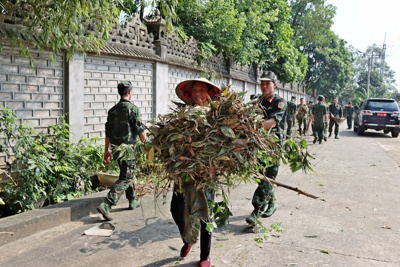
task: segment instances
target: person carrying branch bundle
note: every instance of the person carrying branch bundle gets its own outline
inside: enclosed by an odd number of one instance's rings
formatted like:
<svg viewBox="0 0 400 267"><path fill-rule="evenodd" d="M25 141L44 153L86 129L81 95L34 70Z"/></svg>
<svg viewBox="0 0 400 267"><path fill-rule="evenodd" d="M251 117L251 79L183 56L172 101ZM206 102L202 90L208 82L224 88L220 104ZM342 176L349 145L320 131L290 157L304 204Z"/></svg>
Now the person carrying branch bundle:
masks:
<svg viewBox="0 0 400 267"><path fill-rule="evenodd" d="M171 210L172 216L179 229L184 244L181 250L180 257L186 257L191 250L194 243L187 240L187 236L192 235L190 240L197 240L197 236L193 238L193 235L198 235L198 229L193 231L190 220L194 216L193 211L201 215L200 228L200 267L207 267L211 266L210 254L212 233L207 230L204 219L210 218L211 211L207 202L214 199L214 192L207 188L202 188L185 183L180 191L180 185L174 184L174 190L171 202ZM181 100L190 105L197 106L204 106L208 105L208 98L214 99L219 93L218 87L206 79L202 78L199 79L187 80L178 84L175 91Z"/></svg>
<svg viewBox="0 0 400 267"><path fill-rule="evenodd" d="M271 71L265 71L260 78L261 84L261 90L263 94L259 100L263 110L265 120L262 126L266 130L272 130L279 139L278 143L282 146L283 132L285 121L285 114L287 106L286 100L279 96L273 93L277 83L277 76ZM277 210L277 206L275 202L274 190L272 184L266 181L261 180L258 184L258 186L253 196L252 203L254 209L250 215L246 218L246 222L251 226L255 226L260 215L263 217L270 217ZM264 168L263 174L268 178L275 179L279 170L279 164L272 164L272 166ZM268 163L261 163L266 166Z"/></svg>
<svg viewBox="0 0 400 267"><path fill-rule="evenodd" d="M108 111L107 121L105 126L106 131L104 159L107 163L111 162L110 144L113 145L118 146L122 144L135 144L139 137L142 142L146 141L145 129L141 120L141 114L139 108L133 104L130 100L132 96L132 92L133 87L130 81L125 81L118 84L118 92L120 96L120 101ZM110 215L111 207L116 205L120 197L124 191L129 202L129 209L131 210L139 205L135 195L134 178L135 164L133 160L129 161L121 160L116 153L113 158L117 160L120 170L119 178L115 183L113 187L109 192L105 200L97 209L102 215L105 220L111 221L112 219Z"/></svg>

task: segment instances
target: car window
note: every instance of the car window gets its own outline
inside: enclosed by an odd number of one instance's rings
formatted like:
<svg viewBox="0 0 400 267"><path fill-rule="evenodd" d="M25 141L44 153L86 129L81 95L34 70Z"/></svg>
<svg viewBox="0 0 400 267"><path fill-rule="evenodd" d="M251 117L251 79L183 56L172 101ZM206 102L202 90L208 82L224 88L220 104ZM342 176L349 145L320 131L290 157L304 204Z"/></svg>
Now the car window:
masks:
<svg viewBox="0 0 400 267"><path fill-rule="evenodd" d="M366 105L365 110L380 111L398 111L399 109L397 103L394 101L376 100L369 100Z"/></svg>

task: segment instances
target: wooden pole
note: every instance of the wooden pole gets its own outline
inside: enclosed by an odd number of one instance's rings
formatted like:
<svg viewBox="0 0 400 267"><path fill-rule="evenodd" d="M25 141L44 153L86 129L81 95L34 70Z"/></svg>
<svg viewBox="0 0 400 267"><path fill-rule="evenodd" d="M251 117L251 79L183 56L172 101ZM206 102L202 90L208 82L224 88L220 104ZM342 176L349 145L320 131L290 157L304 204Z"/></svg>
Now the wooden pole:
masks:
<svg viewBox="0 0 400 267"><path fill-rule="evenodd" d="M314 199L319 199L319 197L313 195L305 192L301 190L296 187L294 187L278 182L263 175L259 173L254 173L256 176L256 178L261 180L269 182L278 186L283 187L290 190L297 192L299 194L301 194Z"/></svg>

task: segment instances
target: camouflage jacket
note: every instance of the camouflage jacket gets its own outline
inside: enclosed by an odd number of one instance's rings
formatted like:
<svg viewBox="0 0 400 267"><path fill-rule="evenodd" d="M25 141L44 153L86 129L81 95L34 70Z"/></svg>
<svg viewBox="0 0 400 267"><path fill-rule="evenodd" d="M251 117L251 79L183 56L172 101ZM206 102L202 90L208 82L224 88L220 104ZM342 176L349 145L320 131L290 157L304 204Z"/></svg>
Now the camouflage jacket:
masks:
<svg viewBox="0 0 400 267"><path fill-rule="evenodd" d="M318 103L314 105L313 104L312 113L314 116L314 122L326 122L326 118L325 115L330 113L329 112L328 109L326 105L322 103Z"/></svg>
<svg viewBox="0 0 400 267"><path fill-rule="evenodd" d="M336 105L336 106L333 104L332 103L329 107L329 113L333 115L333 116L337 118L341 118L343 116L342 113L342 109L340 105Z"/></svg>
<svg viewBox="0 0 400 267"><path fill-rule="evenodd" d="M263 108L264 117L265 119L274 118L276 119L276 125L273 129L273 130L281 140L283 137L283 130L285 126L287 102L281 97L275 94L272 94L267 100L263 99L262 98L261 104Z"/></svg>
<svg viewBox="0 0 400 267"><path fill-rule="evenodd" d="M297 109L296 108L296 104L292 101L287 101L287 113L286 111L287 115L287 119L293 119L293 118L295 114Z"/></svg>
<svg viewBox="0 0 400 267"><path fill-rule="evenodd" d="M118 103L108 111L107 121L105 126L106 130L106 137L110 138L110 143L114 145L120 145L123 143L128 144L132 144L136 143L138 139L138 135L144 131L144 127L141 120L141 114L139 108L132 103L126 99L121 99L119 103Z"/></svg>
<svg viewBox="0 0 400 267"><path fill-rule="evenodd" d="M308 106L305 104L301 105L298 105L297 116L298 119L301 119L307 116L308 114Z"/></svg>

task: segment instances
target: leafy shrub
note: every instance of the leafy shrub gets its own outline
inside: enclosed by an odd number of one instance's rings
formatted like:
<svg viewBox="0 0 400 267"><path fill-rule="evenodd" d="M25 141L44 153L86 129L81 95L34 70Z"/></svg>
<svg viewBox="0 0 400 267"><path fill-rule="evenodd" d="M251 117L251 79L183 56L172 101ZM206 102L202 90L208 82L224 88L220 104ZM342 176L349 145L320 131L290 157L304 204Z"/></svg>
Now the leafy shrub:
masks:
<svg viewBox="0 0 400 267"><path fill-rule="evenodd" d="M13 213L17 213L36 208L38 203L53 204L85 195L92 192L90 176L103 167L103 146L97 143L99 137L90 139L82 138L77 145L69 141L69 126L63 118L59 124L48 126L48 133L35 133L32 127L25 124L17 124L18 120L14 112L10 109L1 107L0 114L0 135L5 138L4 145L0 145L0 153L5 153L8 157L4 171L10 179L3 188L2 199L5 204L9 206ZM12 178L11 173L16 173L16 178Z"/></svg>

